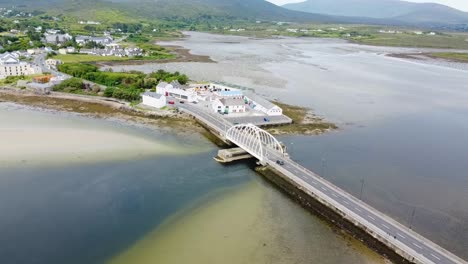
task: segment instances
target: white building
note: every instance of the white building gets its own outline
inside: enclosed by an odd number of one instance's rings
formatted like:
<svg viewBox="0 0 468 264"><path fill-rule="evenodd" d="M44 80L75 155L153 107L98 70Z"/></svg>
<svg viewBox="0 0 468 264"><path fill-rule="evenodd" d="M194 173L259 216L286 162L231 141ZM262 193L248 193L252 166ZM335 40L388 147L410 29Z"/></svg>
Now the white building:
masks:
<svg viewBox="0 0 468 264"><path fill-rule="evenodd" d="M142 101L143 104L151 107L160 108L166 106L166 96L164 96L164 95L152 92L145 92L142 96Z"/></svg>
<svg viewBox="0 0 468 264"><path fill-rule="evenodd" d="M156 89L156 93L163 95L167 97L168 96L174 97L180 99L186 100L189 102L196 102L197 100L197 94L194 90L187 87L183 87L179 85L175 87L174 84L169 84L165 82L162 82L157 85Z"/></svg>
<svg viewBox="0 0 468 264"><path fill-rule="evenodd" d="M0 79L3 79L9 76L16 76L29 75L39 73L41 73L40 68L34 67L30 64L25 62L21 62L17 54L8 53L8 52L0 55Z"/></svg>
<svg viewBox="0 0 468 264"><path fill-rule="evenodd" d="M245 100L239 99L227 98L223 98L221 99L216 99L212 104L212 108L214 112L221 113L229 114L232 113L244 113L246 110L246 105L244 101Z"/></svg>
<svg viewBox="0 0 468 264"><path fill-rule="evenodd" d="M245 96L245 99L250 106L252 108L255 110L260 111L270 116L279 116L283 114L283 110L281 108L267 100L251 92L247 92Z"/></svg>
<svg viewBox="0 0 468 264"><path fill-rule="evenodd" d="M56 69L58 65L62 63L60 60L52 59L47 59L45 62L48 68L51 69Z"/></svg>
<svg viewBox="0 0 468 264"><path fill-rule="evenodd" d="M56 44L60 44L68 41L72 39L72 36L68 34L52 34L46 33L45 35L44 33L46 43Z"/></svg>

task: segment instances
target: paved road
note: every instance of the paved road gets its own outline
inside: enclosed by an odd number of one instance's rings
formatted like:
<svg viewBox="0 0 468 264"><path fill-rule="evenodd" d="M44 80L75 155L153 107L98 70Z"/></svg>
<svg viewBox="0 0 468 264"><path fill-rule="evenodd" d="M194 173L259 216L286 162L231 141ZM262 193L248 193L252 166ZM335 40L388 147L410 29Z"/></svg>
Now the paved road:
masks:
<svg viewBox="0 0 468 264"><path fill-rule="evenodd" d="M467 262L461 259L432 242L375 209L346 192L340 189L324 179L285 156L272 150L267 150L268 157L266 162L273 167L300 184L308 190L330 203L344 212L354 220L362 224L397 247L408 253L421 263L448 264L467 264ZM177 101L177 105L180 109L198 117L223 134L232 124L224 119L218 114L211 113L199 106L190 104L179 104ZM277 164L277 160L284 160L284 165Z"/></svg>
<svg viewBox="0 0 468 264"><path fill-rule="evenodd" d="M435 263L439 264L460 263L467 263L449 253L448 254L433 243L421 237L413 231L403 226L387 216L384 215L368 205L357 199L355 197L326 181L314 173L304 168L297 163L288 158L283 157L270 151L268 164L281 171L282 169L292 174L303 182L302 186L333 204L338 204L337 208L356 219L367 227L388 240L393 244L407 252L410 250L414 252L413 256L418 259L423 263ZM275 164L278 159L284 161L284 165Z"/></svg>

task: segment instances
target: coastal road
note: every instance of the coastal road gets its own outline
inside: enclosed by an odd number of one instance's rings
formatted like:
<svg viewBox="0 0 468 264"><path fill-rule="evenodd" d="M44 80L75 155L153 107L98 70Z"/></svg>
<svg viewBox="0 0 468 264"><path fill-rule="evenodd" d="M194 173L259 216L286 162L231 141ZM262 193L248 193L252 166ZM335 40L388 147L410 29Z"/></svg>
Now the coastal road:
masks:
<svg viewBox="0 0 468 264"><path fill-rule="evenodd" d="M407 253L413 257L415 262L433 264L468 264L467 262L458 257L418 234L412 230L375 209L343 190L337 187L311 171L302 166L288 157L267 148L267 156L266 163L303 187L342 212L353 222L358 223L371 231L373 235L384 239L395 248L397 248ZM221 115L213 113L199 106L185 103L187 104L176 104L180 109L199 118L222 134L233 124L225 120ZM276 164L278 160L284 161L283 165Z"/></svg>

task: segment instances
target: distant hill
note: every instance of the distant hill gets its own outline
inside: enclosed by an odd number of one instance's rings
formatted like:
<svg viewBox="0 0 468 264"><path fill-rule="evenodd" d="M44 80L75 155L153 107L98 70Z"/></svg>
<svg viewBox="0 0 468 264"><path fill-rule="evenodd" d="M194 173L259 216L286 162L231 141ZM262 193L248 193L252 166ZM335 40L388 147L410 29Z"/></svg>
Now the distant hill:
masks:
<svg viewBox="0 0 468 264"><path fill-rule="evenodd" d="M297 22L301 21L316 22L332 22L337 20L329 16L289 10L275 5L264 0L18 0L0 0L0 6L9 6L14 5L30 9L34 8L44 10L57 10L66 12L70 14L76 13L84 15L89 11L90 15L98 9L109 8L114 9L131 14L135 17L148 18L168 18L183 17L187 18L202 17L216 17L224 19L238 19L288 21Z"/></svg>
<svg viewBox="0 0 468 264"><path fill-rule="evenodd" d="M403 22L409 24L468 24L468 13L440 4L428 3L415 3L397 0L309 0L299 3L287 4L282 7L292 10L298 10L306 12L323 14L335 16L365 17L381 19L385 19L397 22Z"/></svg>
<svg viewBox="0 0 468 264"><path fill-rule="evenodd" d="M468 14L464 12L439 4L419 4L396 0L309 0L302 3L290 4L280 7L264 0L0 0L0 6L10 6L14 5L31 10L42 10L56 15L61 14L76 17L80 19L97 20L104 22L123 22L147 20L164 20L198 22L214 20L220 22L230 23L234 21L247 20L251 21L260 20L296 22L339 23L346 23L409 26L420 26L450 28L468 28Z"/></svg>

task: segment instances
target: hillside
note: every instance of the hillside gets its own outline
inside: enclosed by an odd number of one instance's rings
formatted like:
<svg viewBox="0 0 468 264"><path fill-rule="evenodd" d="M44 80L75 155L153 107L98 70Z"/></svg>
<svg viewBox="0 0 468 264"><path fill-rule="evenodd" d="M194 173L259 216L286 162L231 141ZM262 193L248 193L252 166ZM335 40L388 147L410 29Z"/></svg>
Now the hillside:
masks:
<svg viewBox="0 0 468 264"><path fill-rule="evenodd" d="M201 18L208 19L212 18L230 20L234 19L263 20L285 21L298 22L304 21L311 22L335 22L337 19L330 16L294 11L279 7L264 0L153 0L22 0L20 6L17 0L0 0L0 6L9 6L16 5L28 9L39 9L45 11L61 12L71 15L77 15L81 18L99 19L99 17L93 16L108 10L118 11L134 17L135 19L142 18L160 19L169 18Z"/></svg>
<svg viewBox="0 0 468 264"><path fill-rule="evenodd" d="M464 24L468 23L468 13L440 4L426 3L415 3L397 0L335 0L331 1L327 0L308 0L304 2L289 4L282 6L291 10L298 10L306 12L325 14L335 16L368 17L382 19L389 19L396 22L403 22L409 24Z"/></svg>

